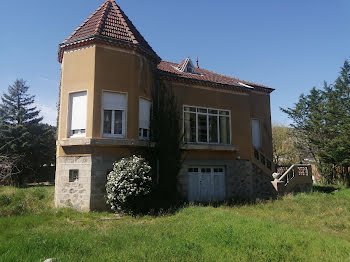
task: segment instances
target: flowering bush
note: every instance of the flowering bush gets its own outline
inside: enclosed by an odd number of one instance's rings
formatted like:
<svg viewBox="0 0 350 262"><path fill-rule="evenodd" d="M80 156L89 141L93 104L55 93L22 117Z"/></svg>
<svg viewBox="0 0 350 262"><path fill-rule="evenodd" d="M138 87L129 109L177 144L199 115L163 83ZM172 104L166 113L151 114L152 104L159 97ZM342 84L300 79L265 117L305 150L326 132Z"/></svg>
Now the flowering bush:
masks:
<svg viewBox="0 0 350 262"><path fill-rule="evenodd" d="M151 192L152 187L151 168L144 159L136 156L128 158L124 158L113 164L113 170L108 174L106 187L107 197L106 195L107 202L115 212L122 212L130 214L133 214L139 210L145 197Z"/></svg>

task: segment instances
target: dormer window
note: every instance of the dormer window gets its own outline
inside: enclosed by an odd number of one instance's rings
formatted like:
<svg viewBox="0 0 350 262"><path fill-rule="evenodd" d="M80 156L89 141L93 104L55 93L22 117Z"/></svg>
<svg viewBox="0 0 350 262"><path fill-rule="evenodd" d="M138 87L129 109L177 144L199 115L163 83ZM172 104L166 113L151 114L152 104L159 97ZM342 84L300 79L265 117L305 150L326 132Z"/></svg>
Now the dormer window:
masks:
<svg viewBox="0 0 350 262"><path fill-rule="evenodd" d="M188 66L187 65L186 72L190 73L194 73L194 69L192 67Z"/></svg>
<svg viewBox="0 0 350 262"><path fill-rule="evenodd" d="M176 67L179 71L187 73L196 74L200 74L197 71L190 58L187 58L183 61Z"/></svg>

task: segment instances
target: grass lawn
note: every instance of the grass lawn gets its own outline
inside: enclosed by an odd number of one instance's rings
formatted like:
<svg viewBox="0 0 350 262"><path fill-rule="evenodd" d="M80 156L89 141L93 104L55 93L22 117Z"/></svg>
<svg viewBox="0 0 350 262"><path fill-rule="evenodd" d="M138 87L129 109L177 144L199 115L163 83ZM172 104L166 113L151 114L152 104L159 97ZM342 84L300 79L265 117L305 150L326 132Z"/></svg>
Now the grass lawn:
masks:
<svg viewBox="0 0 350 262"><path fill-rule="evenodd" d="M43 261L47 258L57 258L59 262L96 261L350 261L350 189L342 189L327 193L317 192L292 196L287 196L280 200L253 205L212 207L204 207L192 206L181 209L174 215L158 217L123 217L119 219L111 213L90 213L86 214L66 209L53 209L53 187L18 189L3 186L0 190L0 261Z"/></svg>

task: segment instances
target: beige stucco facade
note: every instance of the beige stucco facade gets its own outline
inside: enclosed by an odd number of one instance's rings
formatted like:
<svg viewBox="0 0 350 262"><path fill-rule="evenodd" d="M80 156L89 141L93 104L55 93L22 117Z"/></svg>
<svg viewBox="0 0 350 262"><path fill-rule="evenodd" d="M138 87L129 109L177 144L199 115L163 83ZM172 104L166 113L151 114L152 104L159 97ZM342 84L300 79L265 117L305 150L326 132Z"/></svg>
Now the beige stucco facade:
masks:
<svg viewBox="0 0 350 262"><path fill-rule="evenodd" d="M64 54L62 65L62 73L59 123L59 135L58 140L68 139L69 135L69 94L74 92L87 91L87 96L88 100L87 105L88 109L87 113L86 138L102 138L101 110L102 94L103 91L123 93L127 95L127 139L138 139L138 99L141 97L150 99L150 89L153 83L156 65L151 63L144 57L134 52L105 46L91 46L85 48L73 50Z"/></svg>
<svg viewBox="0 0 350 262"><path fill-rule="evenodd" d="M86 138L102 138L101 104L103 91L123 93L127 95L127 108L126 139L138 140L138 128L139 98L151 99L150 92L152 86L155 82L156 65L151 63L144 57L136 53L115 48L99 46L92 46L75 50L65 53L62 64L62 75L59 120L59 128L58 141L69 139L69 93L87 91L87 111ZM182 112L182 105L216 108L230 110L231 114L231 130L232 144L239 148L238 156L243 159L250 159L252 151L251 132L251 119L259 119L262 127L262 145L261 150L270 160L272 156L271 129L270 108L270 97L268 93L260 93L255 91L247 92L238 92L173 82L166 80L167 85L172 88L179 104L179 111ZM60 149L57 156L65 155Z"/></svg>
<svg viewBox="0 0 350 262"><path fill-rule="evenodd" d="M144 141L139 141L139 98L151 99L151 88L161 76L157 75L157 64L137 51L104 45L92 45L63 52L60 98L59 127L57 146L57 164L55 201L57 206L71 206L78 209L87 210L105 208L104 199L104 189L107 173L112 167L112 163L122 157L130 156L146 145ZM182 81L177 81L167 78L162 80L168 87L172 88L178 102L179 111L183 112L183 105L229 110L231 114L231 145L185 145L186 157L184 168L181 172L179 181L181 194L186 198L186 168L192 163L207 165L208 162L227 167L227 184L243 181L240 177L246 177L246 170L238 173L239 167L243 166L240 161L248 161L261 169L266 176L261 179L269 181L271 171L254 158L254 152L252 144L251 119L259 119L261 124L261 145L260 153L270 160L272 159L272 148L270 106L270 93L251 90L240 91L224 89ZM126 94L127 100L125 138L104 138L102 134L102 95L104 91L121 93ZM84 137L70 138L69 112L70 108L70 93L87 91L87 111L86 132ZM69 182L69 173L70 169L79 169L79 181ZM226 187L227 197L236 196L235 188L243 188L237 185ZM180 125L184 126L182 118Z"/></svg>

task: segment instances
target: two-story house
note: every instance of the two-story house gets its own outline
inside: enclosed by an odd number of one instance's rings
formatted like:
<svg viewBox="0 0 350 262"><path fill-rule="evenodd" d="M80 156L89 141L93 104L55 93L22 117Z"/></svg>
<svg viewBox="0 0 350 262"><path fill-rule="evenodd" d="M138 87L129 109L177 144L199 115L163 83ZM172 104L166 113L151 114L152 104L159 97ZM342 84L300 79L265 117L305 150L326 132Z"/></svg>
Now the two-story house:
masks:
<svg viewBox="0 0 350 262"><path fill-rule="evenodd" d="M91 210L105 208L105 186L107 173L112 169L112 164L120 158L132 155L136 148L146 147L150 129L151 88L156 79L172 87L182 113L181 125L184 131L184 137L186 158L178 178L179 193L190 201L217 201L234 198L251 199L267 197L271 194L272 147L270 105L270 93L274 90L266 86L219 74L199 67L188 58L179 63L163 61L147 42L120 8L113 0L107 0L59 46L58 59L62 63L58 138L55 200L56 206L69 206L82 210Z"/></svg>

